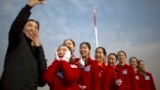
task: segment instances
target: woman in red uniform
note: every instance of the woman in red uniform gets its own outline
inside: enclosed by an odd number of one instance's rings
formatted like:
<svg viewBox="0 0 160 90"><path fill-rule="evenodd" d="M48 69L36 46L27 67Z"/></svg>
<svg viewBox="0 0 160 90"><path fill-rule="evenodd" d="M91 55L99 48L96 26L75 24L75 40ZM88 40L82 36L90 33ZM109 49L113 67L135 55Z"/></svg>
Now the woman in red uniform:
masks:
<svg viewBox="0 0 160 90"><path fill-rule="evenodd" d="M139 60L138 63L138 77L139 81L138 84L139 90L156 90L156 89L155 85L154 80L151 73L147 72L145 69L145 62L143 60Z"/></svg>
<svg viewBox="0 0 160 90"><path fill-rule="evenodd" d="M80 70L77 65L68 63L71 61L69 61L71 57L71 52L67 46L63 45L62 45L57 49L57 53L56 53L54 62L50 65L43 75L42 77L44 81L46 81L50 88L50 90L80 90L79 86L79 82L78 84L80 77Z"/></svg>
<svg viewBox="0 0 160 90"><path fill-rule="evenodd" d="M100 88L99 90L110 90L111 75L111 70L108 68L107 67L104 62L105 62L107 55L105 48L101 47L97 47L99 48L96 48L95 53L95 60L96 60L99 67L99 81L96 81L100 83L98 84Z"/></svg>
<svg viewBox="0 0 160 90"><path fill-rule="evenodd" d="M120 74L120 78L116 80L116 85L118 86L118 90L135 90L135 85L134 87L135 83L135 79L134 76L135 76L134 72L133 67L132 67L127 64L126 63L126 58L127 56L125 52L123 51L119 51L117 54L117 58L119 62L116 67L116 71L117 69L119 76Z"/></svg>
<svg viewBox="0 0 160 90"><path fill-rule="evenodd" d="M137 66L137 62L139 60L135 57L131 57L129 60L129 65L133 67L134 69L135 74L137 74L138 71Z"/></svg>
<svg viewBox="0 0 160 90"><path fill-rule="evenodd" d="M133 67L134 68L135 76L134 75L135 79L135 90L140 90L138 86L139 79L137 65L138 59L135 57L131 57L129 60L129 65Z"/></svg>
<svg viewBox="0 0 160 90"><path fill-rule="evenodd" d="M109 90L118 90L118 86L116 84L116 80L119 79L120 75L116 69L117 57L118 56L114 53L110 53L108 56L108 57L107 61L108 65L107 67L111 69L112 71L111 70L112 75L110 83L110 87Z"/></svg>
<svg viewBox="0 0 160 90"><path fill-rule="evenodd" d="M97 81L99 80L98 65L96 62L91 59L90 54L91 48L90 43L86 42L82 42L80 45L79 50L81 57L82 58L76 58L76 60L78 64L81 69L81 74L80 85L79 85L82 90L99 90L99 87L97 83L98 83Z"/></svg>

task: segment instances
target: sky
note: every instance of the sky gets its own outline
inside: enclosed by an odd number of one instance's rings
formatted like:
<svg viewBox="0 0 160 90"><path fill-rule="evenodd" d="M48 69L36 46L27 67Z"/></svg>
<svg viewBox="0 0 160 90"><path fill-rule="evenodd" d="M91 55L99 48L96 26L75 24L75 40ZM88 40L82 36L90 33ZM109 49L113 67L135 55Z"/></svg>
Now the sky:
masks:
<svg viewBox="0 0 160 90"><path fill-rule="evenodd" d="M40 22L40 36L41 42L44 48L45 54L47 60L47 64L50 65L54 58L54 54L58 46L63 43L64 40L69 38L74 40L76 44L75 56L80 58L79 51L79 44L85 41L89 42L91 45L91 56L94 60L94 52L96 48L96 43L94 27L93 16L93 8L95 5L96 11L97 30L98 40L98 45L104 47L108 54L112 52L116 53L120 50L124 50L127 54L127 64L129 58L132 56L138 57L137 58L145 61L146 65L146 70L152 73L157 89L160 90L160 86L157 85L160 83L160 77L159 79L160 72L159 67L160 69L160 35L160 0L46 0L45 4L36 6L31 10L32 14L31 14L30 18L34 18ZM0 75L2 74L3 68L5 55L8 43L8 32L13 21L21 9L29 0L0 0L0 7L1 5L0 12L0 43ZM38 88L38 90L48 90L48 85L42 88Z"/></svg>

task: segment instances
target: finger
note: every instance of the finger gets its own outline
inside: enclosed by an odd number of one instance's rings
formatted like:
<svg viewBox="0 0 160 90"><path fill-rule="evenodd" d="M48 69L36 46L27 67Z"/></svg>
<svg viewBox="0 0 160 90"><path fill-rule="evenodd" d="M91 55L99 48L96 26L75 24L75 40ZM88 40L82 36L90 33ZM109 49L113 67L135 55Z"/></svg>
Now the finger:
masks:
<svg viewBox="0 0 160 90"><path fill-rule="evenodd" d="M36 37L40 36L38 35L38 31L36 29L34 32L33 30L33 35Z"/></svg>
<svg viewBox="0 0 160 90"><path fill-rule="evenodd" d="M33 41L34 37L33 32L29 32L29 36Z"/></svg>
<svg viewBox="0 0 160 90"><path fill-rule="evenodd" d="M41 4L44 4L45 0L39 0L40 5Z"/></svg>

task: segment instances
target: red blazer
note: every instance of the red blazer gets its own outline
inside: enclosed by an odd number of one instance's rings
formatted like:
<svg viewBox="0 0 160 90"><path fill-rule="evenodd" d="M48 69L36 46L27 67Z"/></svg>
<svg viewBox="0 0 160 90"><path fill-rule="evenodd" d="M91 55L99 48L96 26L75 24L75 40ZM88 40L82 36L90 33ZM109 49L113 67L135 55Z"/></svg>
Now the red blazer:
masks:
<svg viewBox="0 0 160 90"><path fill-rule="evenodd" d="M86 86L86 89L84 90L99 90L99 88L100 88L98 84L99 82L98 83L99 79L99 71L97 70L99 70L97 62L93 61L89 56L87 59L87 63L86 63L84 68L81 69L81 74L80 85L82 85ZM80 61L80 58L76 58L75 62L76 61L77 63L79 59Z"/></svg>
<svg viewBox="0 0 160 90"><path fill-rule="evenodd" d="M79 85L80 74L80 70L77 66L77 65L67 63L66 61L61 61L55 60L48 68L44 73L42 77L43 80L46 81L50 88L50 90L80 90Z"/></svg>
<svg viewBox="0 0 160 90"><path fill-rule="evenodd" d="M136 88L135 83L135 75L133 67L126 64L123 66L121 66L117 65L116 67L116 71L118 76L116 76L122 80L122 84L120 86L119 85L117 90L135 90L135 86Z"/></svg>
<svg viewBox="0 0 160 90"><path fill-rule="evenodd" d="M116 69L117 68L109 65L107 66L108 69L110 69L111 79L109 83L110 83L110 85L108 90L119 90L118 88L120 87L116 85L115 83L117 79L121 78L122 77L118 70ZM107 89L106 90L107 90Z"/></svg>
<svg viewBox="0 0 160 90"><path fill-rule="evenodd" d="M103 63L102 65L99 65L99 81L100 79L99 83L100 81L99 87L100 85L100 90L110 90L111 83L113 71L110 67L109 69L108 66Z"/></svg>
<svg viewBox="0 0 160 90"><path fill-rule="evenodd" d="M138 89L136 90L156 90L156 89L155 85L154 80L151 73L147 72L145 73L147 74L143 75L140 73L139 72L136 76L136 81L138 84Z"/></svg>
<svg viewBox="0 0 160 90"><path fill-rule="evenodd" d="M135 90L140 90L139 85L139 80L138 69L135 73L135 77L134 75L135 81Z"/></svg>

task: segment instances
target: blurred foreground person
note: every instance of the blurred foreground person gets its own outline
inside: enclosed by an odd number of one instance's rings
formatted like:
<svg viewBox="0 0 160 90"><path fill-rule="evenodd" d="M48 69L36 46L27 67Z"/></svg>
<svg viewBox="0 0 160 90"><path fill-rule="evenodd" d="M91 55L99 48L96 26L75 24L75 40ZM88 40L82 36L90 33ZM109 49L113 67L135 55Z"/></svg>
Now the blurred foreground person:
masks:
<svg viewBox="0 0 160 90"><path fill-rule="evenodd" d="M39 32L39 23L36 21L32 19L28 19L31 14L31 11L29 10L33 9L31 8L38 4L43 4L44 0L38 1L40 0L28 0L28 2L21 10L16 18L12 24L12 25L9 32L9 37L8 46L5 58L4 67L4 69L2 73L0 90L37 90L38 85L39 86L43 86L46 84L40 79L41 75L46 68L47 66L46 61L43 50L41 43L40 45Z"/></svg>

